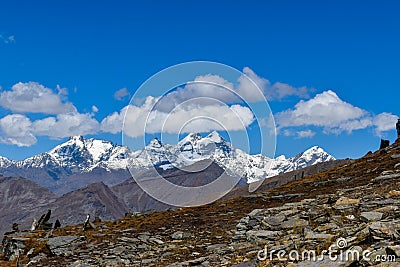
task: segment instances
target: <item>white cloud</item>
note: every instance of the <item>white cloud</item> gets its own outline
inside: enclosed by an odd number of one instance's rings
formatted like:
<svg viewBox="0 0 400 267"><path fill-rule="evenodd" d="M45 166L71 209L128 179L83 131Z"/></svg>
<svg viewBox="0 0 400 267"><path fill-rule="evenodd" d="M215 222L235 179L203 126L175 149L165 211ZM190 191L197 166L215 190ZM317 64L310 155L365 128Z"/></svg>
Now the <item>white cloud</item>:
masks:
<svg viewBox="0 0 400 267"><path fill-rule="evenodd" d="M294 109L290 109L276 114L275 118L279 128L294 126L304 126L311 125L324 127L327 130L346 130L350 131L352 130L349 123L344 128L344 124L361 118L367 114L367 112L340 99L335 92L329 90L317 95L313 98L307 101L302 100L296 104Z"/></svg>
<svg viewBox="0 0 400 267"><path fill-rule="evenodd" d="M126 98L130 96L130 94L126 87L122 88L118 90L114 93L114 98L119 101L123 101Z"/></svg>
<svg viewBox="0 0 400 267"><path fill-rule="evenodd" d="M242 70L245 75L240 76L238 80L239 83L236 90L240 96L248 102L252 102L265 101L265 94L266 88L271 84L267 79L259 77L254 71L247 67Z"/></svg>
<svg viewBox="0 0 400 267"><path fill-rule="evenodd" d="M87 114L73 113L69 113L65 114L60 114L55 117L50 117L39 120L34 121L32 125L32 131L35 135L42 136L47 136L53 138L62 138L77 135L81 135L94 134L98 132L100 128L98 121L92 117L92 114L86 113Z"/></svg>
<svg viewBox="0 0 400 267"><path fill-rule="evenodd" d="M172 91L161 97L148 96L143 104L133 104L124 108L119 112L115 112L103 119L101 123L101 130L105 132L116 133L120 131L126 114L124 128L126 134L133 137L143 135L145 124L147 132L152 133L163 132L176 133L180 131L203 132L214 130L219 130L224 127L228 130L242 130L254 121L254 115L243 103L265 101L264 94L271 99L281 99L287 96L307 97L308 89L304 87L296 88L286 84L280 83L271 84L267 79L259 77L256 73L246 66L241 76L235 81L230 82L220 76L210 74L196 77L193 82L189 82L184 86ZM115 93L115 98L120 99L129 92L123 88Z"/></svg>
<svg viewBox="0 0 400 267"><path fill-rule="evenodd" d="M230 104L235 103L240 101L240 100L234 90L234 85L223 78L217 75L213 75L209 74L209 75L200 76L196 77L194 81L185 85L184 87L181 87L176 90L171 92L160 98L155 108L158 110L165 112L169 112L178 105L186 101L196 98L203 98L197 100L197 103L203 105L207 105L211 102L219 101L223 103Z"/></svg>
<svg viewBox="0 0 400 267"><path fill-rule="evenodd" d="M239 78L239 84L237 90L240 94L246 97L251 102L264 101L262 96L255 87L254 84L255 83L265 96L267 100L280 100L286 97L291 96L296 96L302 98L309 98L309 91L313 90L304 86L297 88L285 83L277 82L273 84L267 79L260 77L252 70L248 67L245 67L242 72L246 75ZM247 77L251 80L245 78Z"/></svg>
<svg viewBox="0 0 400 267"><path fill-rule="evenodd" d="M55 139L78 135L94 134L100 131L100 124L93 116L99 110L94 104L92 107L92 113L79 113L73 104L67 101L68 90L57 85L56 92L38 83L34 82L22 83L20 82L12 86L11 90L0 92L0 106L8 109L16 113L32 113L53 114L56 116L50 116L42 115L39 120L35 114L36 120L32 121L27 115L21 114L13 114L0 118L0 143L11 144L22 146L30 146L36 143L36 136L46 136Z"/></svg>
<svg viewBox="0 0 400 267"><path fill-rule="evenodd" d="M68 89L66 88L61 87L58 83L56 86L57 92L58 90L58 95L63 96L69 95L68 94Z"/></svg>
<svg viewBox="0 0 400 267"><path fill-rule="evenodd" d="M238 105L227 106L214 103L205 105L198 105L197 99L189 100L178 106L168 112L164 112L153 108L159 99L150 96L146 98L145 103L140 106L131 105L124 108L118 113L114 113L104 119L101 123L101 127L102 131L114 133L121 131L123 120L125 116L124 133L132 137L142 136L144 132L151 133L165 132L169 133L190 132L205 132L224 129L229 130L242 130L254 121L253 113L246 107Z"/></svg>
<svg viewBox="0 0 400 267"><path fill-rule="evenodd" d="M296 133L298 138L310 138L314 137L316 133L314 131L310 130L302 130L304 131L299 131Z"/></svg>
<svg viewBox="0 0 400 267"><path fill-rule="evenodd" d="M11 90L1 92L0 97L0 106L17 113L33 113L56 114L71 112L77 112L75 107L72 103L61 101L66 92L64 88L57 87L59 93L57 94L52 90L36 82L32 82L24 83L20 82L12 86Z"/></svg>
<svg viewBox="0 0 400 267"><path fill-rule="evenodd" d="M0 35L0 41L1 41L6 44L15 43L15 36L13 35L6 36Z"/></svg>
<svg viewBox="0 0 400 267"><path fill-rule="evenodd" d="M104 118L101 122L101 131L115 134L119 132L121 132L123 125L123 121L127 108L128 110L128 105L119 112L115 112L108 116Z"/></svg>
<svg viewBox="0 0 400 267"><path fill-rule="evenodd" d="M13 115L8 115L0 119L0 143L17 145L18 146L31 146L37 142L36 138L31 132L31 128L32 124L30 120L26 116L18 114L11 114Z"/></svg>
<svg viewBox="0 0 400 267"><path fill-rule="evenodd" d="M306 130L295 131L287 129L284 129L284 130L280 132L285 136L292 136L299 139L306 138L311 138L315 136L316 132L315 132L311 130L310 129Z"/></svg>
<svg viewBox="0 0 400 267"><path fill-rule="evenodd" d="M345 121L341 122L339 126L335 128L328 128L324 129L325 133L332 133L339 134L344 131L348 133L350 133L355 130L359 130L367 128L373 126L372 119L369 114L364 117L357 119Z"/></svg>
<svg viewBox="0 0 400 267"><path fill-rule="evenodd" d="M285 136L293 136L293 132L290 130L286 129L282 131L282 134Z"/></svg>
<svg viewBox="0 0 400 267"><path fill-rule="evenodd" d="M226 130L230 131L243 130L254 121L253 113L246 107L238 105L227 106L225 105L210 105L205 107L201 106L193 106L189 105L188 107L179 107L169 114L155 114L154 120L152 120L148 128L150 133L162 132L175 133L179 133L180 130L185 133L192 132L207 132L215 130ZM165 119L165 124L162 125L158 120L167 116L169 117Z"/></svg>
<svg viewBox="0 0 400 267"><path fill-rule="evenodd" d="M94 134L98 132L100 127L99 123L93 118L91 114L70 113L66 114L59 114L55 117L49 117L37 120L32 122L27 116L19 114L14 114L8 115L0 119L0 143L17 145L18 146L31 146L37 142L36 136L45 136L56 139L63 138L75 135L81 135Z"/></svg>
<svg viewBox="0 0 400 267"><path fill-rule="evenodd" d="M283 111L276 114L275 118L279 129L291 127L312 126L323 127L323 132L327 134L331 133L338 134L345 132L350 133L355 130L364 129L370 127L375 127L375 131L379 136L382 132L394 129L396 121L398 117L389 113L382 113L375 116L364 110L340 99L335 92L329 90L322 93L318 94L313 98L307 101L301 101L296 104L294 108ZM297 132L298 138L308 134L305 132L303 133ZM287 135L292 132L286 129L282 133Z"/></svg>
<svg viewBox="0 0 400 267"><path fill-rule="evenodd" d="M295 96L305 98L309 97L308 92L311 90L305 87L296 88L287 84L277 82L273 84L268 80L259 76L252 70L248 67L243 68L243 75L241 75L235 83L230 82L220 76L210 74L196 77L193 82L189 83L182 87L163 96L156 108L162 111L167 112L184 101L198 97L206 97L211 99L218 100L226 104L232 104L244 102L250 103L268 100L280 100L288 96Z"/></svg>
<svg viewBox="0 0 400 267"><path fill-rule="evenodd" d="M375 131L378 136L381 136L383 132L391 130L393 130L397 127L395 127L396 123L399 118L399 117L390 113L385 112L380 114L379 114L373 119L373 123L376 127Z"/></svg>

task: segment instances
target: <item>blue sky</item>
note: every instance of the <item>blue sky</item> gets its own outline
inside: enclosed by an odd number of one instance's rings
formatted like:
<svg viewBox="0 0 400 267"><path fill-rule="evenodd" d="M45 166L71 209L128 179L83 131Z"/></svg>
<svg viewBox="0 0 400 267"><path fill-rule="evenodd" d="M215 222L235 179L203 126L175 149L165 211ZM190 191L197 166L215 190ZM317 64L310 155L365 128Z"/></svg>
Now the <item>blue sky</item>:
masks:
<svg viewBox="0 0 400 267"><path fill-rule="evenodd" d="M400 71L400 4L396 1L327 1L251 1L233 3L229 1L117 1L13 1L0 3L0 84L3 96L0 109L0 155L13 159L22 159L47 150L66 139L53 128L51 134L32 129L33 122L51 117L64 125L77 117L57 118L68 112L78 113L85 127L77 127L72 133L81 132L90 137L102 138L121 143L121 134L99 131L94 124L125 107L129 102L129 96L117 101L114 96L115 92L125 87L131 95L149 77L165 68L179 63L197 60L220 62L241 70L248 66L258 77L266 79L273 85L279 81L294 89L307 88L307 97L294 94L269 101L272 110L280 119L276 153L291 156L314 145L319 145L337 158L356 157L378 148L380 136L394 141L396 134L392 127L387 126L400 112L398 103L400 82L398 78ZM50 107L29 106L18 100L19 94L3 95L8 92L21 92L24 88L40 91L51 89L54 94L47 93L57 107L56 95L60 100L59 109L50 111ZM330 99L334 101L327 113L316 108L314 114L323 114L318 118L298 114ZM7 105L7 99L16 105Z"/></svg>

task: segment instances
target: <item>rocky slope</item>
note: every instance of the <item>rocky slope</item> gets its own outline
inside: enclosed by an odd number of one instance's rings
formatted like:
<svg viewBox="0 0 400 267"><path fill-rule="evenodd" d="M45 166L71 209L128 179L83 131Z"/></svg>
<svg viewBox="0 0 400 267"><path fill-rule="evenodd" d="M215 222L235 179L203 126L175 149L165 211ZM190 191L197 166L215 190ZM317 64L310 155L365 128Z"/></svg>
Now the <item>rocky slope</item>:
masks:
<svg viewBox="0 0 400 267"><path fill-rule="evenodd" d="M391 146L329 170L290 182L268 190L195 208L187 208L162 212L157 212L111 222L97 223L95 229L82 232L82 226L70 227L50 232L16 233L5 238L5 259L15 259L19 252L19 262L32 265L75 266L273 266L366 266L370 265L389 266L398 266L400 262L399 238L400 212L400 142ZM300 253L311 250L318 256L326 255L319 260L311 260L300 258L280 260L279 256L285 258L291 250L295 250ZM350 251L351 253L368 251L367 258L349 257L342 261L329 259L325 251L330 248L333 256L339 257Z"/></svg>
<svg viewBox="0 0 400 267"><path fill-rule="evenodd" d="M128 168L134 173L141 172L154 166L165 169L188 166L200 161L211 159L232 176L239 176L249 183L277 175L289 171L301 168L322 162L334 160L334 158L319 147L313 147L302 153L292 158L281 156L275 159L271 159L262 155L250 155L234 147L216 132L212 133L205 137L195 133L190 134L175 145L163 144L157 139L153 139L149 144L141 150L133 152L127 147L116 145L104 140L85 139L81 136L73 136L66 142L49 151L21 161L12 161L0 156L0 173L4 176L16 176L28 178L41 186L45 187L58 194L63 194L78 189L91 183L103 182L107 185L115 185L122 182L131 176Z"/></svg>

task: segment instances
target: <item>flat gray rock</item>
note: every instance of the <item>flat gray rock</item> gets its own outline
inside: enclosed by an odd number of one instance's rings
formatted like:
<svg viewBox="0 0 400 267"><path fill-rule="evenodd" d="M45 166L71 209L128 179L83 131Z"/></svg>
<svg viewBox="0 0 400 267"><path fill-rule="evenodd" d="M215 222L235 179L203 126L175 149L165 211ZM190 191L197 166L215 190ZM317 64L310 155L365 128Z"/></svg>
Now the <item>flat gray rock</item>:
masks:
<svg viewBox="0 0 400 267"><path fill-rule="evenodd" d="M52 253L56 255L65 255L70 254L72 253L71 249L71 245L73 242L78 240L80 238L77 236L58 236L56 237L51 238L47 241L47 245Z"/></svg>
<svg viewBox="0 0 400 267"><path fill-rule="evenodd" d="M360 216L360 219L366 222L370 222L377 221L381 220L383 216L383 213L379 212L369 211L371 212L362 212Z"/></svg>

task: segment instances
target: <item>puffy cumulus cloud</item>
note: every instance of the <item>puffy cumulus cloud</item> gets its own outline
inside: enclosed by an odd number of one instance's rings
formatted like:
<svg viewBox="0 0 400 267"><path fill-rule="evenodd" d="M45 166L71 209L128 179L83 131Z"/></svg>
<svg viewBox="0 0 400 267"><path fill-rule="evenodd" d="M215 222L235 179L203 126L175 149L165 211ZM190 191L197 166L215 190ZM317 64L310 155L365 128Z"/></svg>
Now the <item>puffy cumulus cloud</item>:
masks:
<svg viewBox="0 0 400 267"><path fill-rule="evenodd" d="M136 137L141 136L145 133L151 133L166 132L170 133L189 132L205 132L224 129L229 130L242 130L254 121L254 116L250 109L244 106L238 105L223 105L216 102L205 105L199 104L195 99L176 106L176 107L168 112L164 112L154 108L158 102L159 98L149 96L141 106L130 105L125 107L119 113L115 112L101 121L101 127L102 131L114 133L121 131L124 120L124 133L131 137Z"/></svg>
<svg viewBox="0 0 400 267"><path fill-rule="evenodd" d="M11 90L3 91L0 95L0 106L16 113L33 113L58 114L72 112L76 112L75 106L71 103L62 101L62 98L66 91L58 86L58 93L56 93L52 90L36 82L32 82L24 83L20 82L12 86Z"/></svg>
<svg viewBox="0 0 400 267"><path fill-rule="evenodd" d="M254 71L247 67L246 66L243 70L244 75L240 76L238 80L239 83L236 90L240 96L244 99L249 102L254 102L265 101L266 96L265 95L266 89L270 84L269 80L259 77Z"/></svg>
<svg viewBox="0 0 400 267"><path fill-rule="evenodd" d="M309 97L308 93L310 89L303 87L297 88L287 84L279 82L273 84L268 80L259 76L252 70L248 67L243 68L243 75L239 76L238 80L230 82L218 75L209 74L196 77L193 81L186 84L186 85L168 93L162 97L157 105L156 109L164 112L168 112L181 103L190 99L195 98L203 97L220 101L227 104L236 104L244 102L251 103L269 100L280 100L288 96L295 96L305 98Z"/></svg>
<svg viewBox="0 0 400 267"><path fill-rule="evenodd" d="M214 130L219 130L224 127L228 130L238 130L248 126L254 121L254 114L242 102L254 102L265 101L265 96L269 99L279 100L287 96L308 97L309 88L304 87L298 88L279 82L273 84L268 80L259 76L250 68L245 67L241 76L235 81L228 81L220 76L211 74L198 76L192 81L159 97L148 96L143 104L133 104L124 108L119 112L115 112L103 119L101 123L101 130L105 132L117 133L124 127L125 133L133 137L142 136L145 130L150 133L163 132L177 133L186 122L184 129L188 131L204 132ZM116 99L126 95L127 91L123 89L116 92ZM213 123L211 119L193 119L201 116L214 119Z"/></svg>
<svg viewBox="0 0 400 267"><path fill-rule="evenodd" d="M65 114L60 114L55 117L50 117L39 120L34 121L32 125L32 132L37 135L42 136L47 136L53 138L62 138L70 136L79 135L96 134L100 129L100 125L98 121L92 117L92 114L87 113L83 114L77 113L69 113Z"/></svg>
<svg viewBox="0 0 400 267"><path fill-rule="evenodd" d="M153 110L154 106L157 102L158 98L148 96L145 101L141 106L129 105L125 107L119 112L115 112L102 120L101 125L101 130L104 132L116 133L121 132L123 126L126 134L132 137L136 137L144 135L144 128L147 119L151 110ZM153 114L158 113L154 109ZM124 119L126 119L124 126Z"/></svg>
<svg viewBox="0 0 400 267"><path fill-rule="evenodd" d="M296 104L294 109L290 109L276 114L275 117L279 128L293 126L303 126L308 125L321 126L330 129L340 128L343 124L353 120L358 119L366 115L366 111L352 105L340 99L335 92L329 90L317 95L313 98L307 101L302 100Z"/></svg>
<svg viewBox="0 0 400 267"><path fill-rule="evenodd" d="M328 128L324 129L325 133L330 133L339 134L344 131L348 133L350 133L355 130L360 130L369 127L373 126L372 118L371 118L368 113L367 117L351 120L341 122L338 127L334 128Z"/></svg>
<svg viewBox="0 0 400 267"><path fill-rule="evenodd" d="M119 112L115 112L108 116L104 118L101 122L101 131L115 134L121 132L123 127L123 122L128 106L126 106ZM136 106L132 106L133 109Z"/></svg>
<svg viewBox="0 0 400 267"><path fill-rule="evenodd" d="M234 85L218 75L210 75L199 76L195 78L193 82L187 83L184 87L180 87L173 91L169 92L165 96L160 97L155 109L164 112L169 112L178 105L186 101L196 98L203 98L197 100L198 104L207 105L211 102L219 101L223 103L230 104L241 101L234 89Z"/></svg>
<svg viewBox="0 0 400 267"><path fill-rule="evenodd" d="M275 118L279 129L291 127L312 126L322 127L325 134L333 133L338 134L345 132L350 133L355 130L364 129L370 127L375 127L375 131L379 136L382 132L394 129L396 121L398 117L389 113L382 113L375 116L364 110L340 99L335 92L329 90L322 93L318 94L313 98L307 101L302 100L296 104L294 108L283 111L276 114ZM281 132L285 135L292 132L286 129ZM302 135L297 132L298 138ZM304 134L308 135L305 131Z"/></svg>
<svg viewBox="0 0 400 267"><path fill-rule="evenodd" d="M122 88L118 90L114 93L114 98L119 101L122 101L129 97L130 95L130 94L126 87Z"/></svg>
<svg viewBox="0 0 400 267"><path fill-rule="evenodd" d="M36 136L45 136L56 139L76 135L96 134L100 128L98 121L92 118L92 114L68 113L66 114L59 114L55 117L49 117L32 121L26 115L16 114L8 115L0 119L0 143L17 145L18 146L31 146L37 142Z"/></svg>
<svg viewBox="0 0 400 267"><path fill-rule="evenodd" d="M13 115L8 115L0 119L0 143L9 144L20 146L30 146L36 143L37 141L36 137L32 134L31 129L32 124L30 120L26 116L18 114L11 114Z"/></svg>
<svg viewBox="0 0 400 267"><path fill-rule="evenodd" d="M207 132L215 130L225 130L232 131L243 130L254 121L254 116L250 109L246 107L238 105L227 106L225 105L211 105L206 107L190 107L192 108L179 107L169 114L154 114L156 115L154 119L152 118L150 125L148 127L150 133L155 133L161 131L171 133L179 133L181 130L183 133L196 132ZM158 117L163 118L164 116L168 116L163 124L158 123Z"/></svg>
<svg viewBox="0 0 400 267"><path fill-rule="evenodd" d="M397 127L395 127L396 123L399 118L399 117L390 113L384 112L380 114L379 114L373 119L373 123L376 128L375 129L377 135L380 136L382 135L382 132L389 131L389 130L393 130Z"/></svg>
<svg viewBox="0 0 400 267"><path fill-rule="evenodd" d="M263 95L264 95L267 100L280 100L286 97L291 96L296 96L302 98L309 98L309 93L312 89L305 87L295 87L285 83L279 82L272 83L267 79L259 76L252 70L248 67L245 67L243 70L244 75L239 78L239 84L236 90L243 96L251 102L263 101ZM256 88L254 84L258 85ZM259 90L256 90L258 86ZM260 94L260 89L262 94Z"/></svg>

